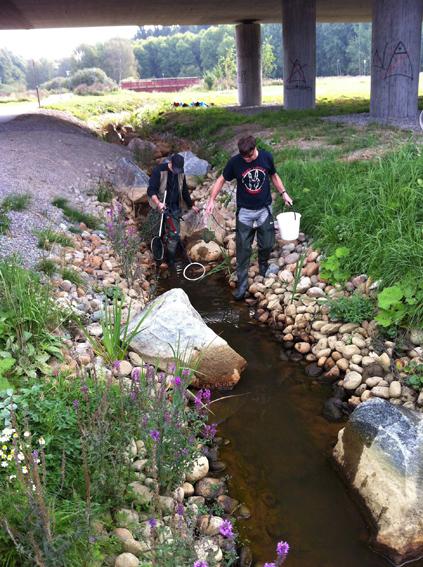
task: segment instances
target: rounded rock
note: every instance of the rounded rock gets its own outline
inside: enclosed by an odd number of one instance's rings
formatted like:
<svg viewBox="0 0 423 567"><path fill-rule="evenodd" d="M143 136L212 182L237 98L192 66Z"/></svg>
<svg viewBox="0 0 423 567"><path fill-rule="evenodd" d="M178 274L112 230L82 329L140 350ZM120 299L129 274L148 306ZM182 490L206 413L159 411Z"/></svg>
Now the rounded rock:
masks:
<svg viewBox="0 0 423 567"><path fill-rule="evenodd" d="M190 483L194 483L201 480L206 477L209 471L209 462L206 456L200 456L194 463L192 468L186 475L186 480Z"/></svg>
<svg viewBox="0 0 423 567"><path fill-rule="evenodd" d="M352 371L347 373L344 379L343 383L343 387L347 390L354 390L359 387L362 381L362 377L358 372Z"/></svg>
<svg viewBox="0 0 423 567"><path fill-rule="evenodd" d="M398 381L392 381L389 386L389 397L392 398L400 398L401 396L401 383Z"/></svg>
<svg viewBox="0 0 423 567"><path fill-rule="evenodd" d="M139 565L139 561L137 557L131 553L126 552L121 554L116 558L115 563L115 567L138 567Z"/></svg>

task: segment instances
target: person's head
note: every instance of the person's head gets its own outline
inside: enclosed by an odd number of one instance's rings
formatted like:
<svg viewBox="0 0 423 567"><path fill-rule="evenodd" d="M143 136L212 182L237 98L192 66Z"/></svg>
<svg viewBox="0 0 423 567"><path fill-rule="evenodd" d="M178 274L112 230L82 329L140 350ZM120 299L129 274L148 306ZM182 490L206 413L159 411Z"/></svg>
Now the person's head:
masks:
<svg viewBox="0 0 423 567"><path fill-rule="evenodd" d="M240 155L244 158L245 161L252 161L256 156L256 140L254 136L250 135L242 137L238 141L238 147Z"/></svg>
<svg viewBox="0 0 423 567"><path fill-rule="evenodd" d="M169 167L174 174L179 174L184 173L184 158L182 155L178 154L173 154L169 163Z"/></svg>

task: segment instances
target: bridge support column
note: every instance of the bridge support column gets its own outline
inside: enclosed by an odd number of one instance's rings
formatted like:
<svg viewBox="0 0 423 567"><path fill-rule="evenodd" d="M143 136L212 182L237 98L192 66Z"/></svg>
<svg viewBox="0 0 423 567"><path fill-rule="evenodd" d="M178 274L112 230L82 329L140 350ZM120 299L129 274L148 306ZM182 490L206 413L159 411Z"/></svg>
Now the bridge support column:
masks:
<svg viewBox="0 0 423 567"><path fill-rule="evenodd" d="M238 96L239 106L252 106L261 105L262 101L262 79L261 56L261 33L260 24L254 23L244 23L236 25L237 70Z"/></svg>
<svg viewBox="0 0 423 567"><path fill-rule="evenodd" d="M315 108L316 59L316 0L282 0L283 30L284 83L284 108L289 110Z"/></svg>
<svg viewBox="0 0 423 567"><path fill-rule="evenodd" d="M423 4L423 0L373 0L372 39L371 97L370 112L372 117L384 120L392 120L406 118L415 119L417 115L421 33Z"/></svg>

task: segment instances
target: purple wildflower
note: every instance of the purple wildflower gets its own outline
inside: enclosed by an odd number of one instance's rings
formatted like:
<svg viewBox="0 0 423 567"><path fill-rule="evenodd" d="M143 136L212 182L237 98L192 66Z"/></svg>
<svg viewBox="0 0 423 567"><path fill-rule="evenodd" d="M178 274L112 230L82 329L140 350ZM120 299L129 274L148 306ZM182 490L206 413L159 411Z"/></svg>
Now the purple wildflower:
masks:
<svg viewBox="0 0 423 567"><path fill-rule="evenodd" d="M115 370L119 370L120 366L120 362L119 360L115 360L113 363L112 368Z"/></svg>
<svg viewBox="0 0 423 567"><path fill-rule="evenodd" d="M147 380L153 380L155 373L155 371L154 366L150 365L146 365L146 376Z"/></svg>
<svg viewBox="0 0 423 567"><path fill-rule="evenodd" d="M191 369L185 368L184 368L181 373L183 377L187 377L190 376L191 371L189 370Z"/></svg>
<svg viewBox="0 0 423 567"><path fill-rule="evenodd" d="M221 526L219 531L222 536L226 538L231 538L234 536L232 523L228 520L224 520Z"/></svg>
<svg viewBox="0 0 423 567"><path fill-rule="evenodd" d="M167 369L168 373L173 374L175 372L176 368L176 363L174 362L172 362L168 364Z"/></svg>
<svg viewBox="0 0 423 567"><path fill-rule="evenodd" d="M134 382L138 383L140 379L140 369L139 367L136 367L132 370L131 374L131 378Z"/></svg>
<svg viewBox="0 0 423 567"><path fill-rule="evenodd" d="M157 526L157 520L154 518L150 518L148 521L148 523L151 529L155 529Z"/></svg>
<svg viewBox="0 0 423 567"><path fill-rule="evenodd" d="M284 541L280 541L282 542L278 542L276 550L278 557L285 556L288 554L290 547L288 543Z"/></svg>
<svg viewBox="0 0 423 567"><path fill-rule="evenodd" d="M204 561L202 561L198 560L194 562L193 567L208 567L208 563Z"/></svg>
<svg viewBox="0 0 423 567"><path fill-rule="evenodd" d="M81 386L80 390L82 394L87 394L89 390L88 386L85 384Z"/></svg>
<svg viewBox="0 0 423 567"><path fill-rule="evenodd" d="M173 384L178 387L179 386L181 385L181 377L179 376L175 376L173 380Z"/></svg>
<svg viewBox="0 0 423 567"><path fill-rule="evenodd" d="M276 565L273 561L272 563L266 563L265 562L264 567L276 567Z"/></svg>
<svg viewBox="0 0 423 567"><path fill-rule="evenodd" d="M153 440L153 441L157 443L160 439L160 432L157 430L151 430L150 433L150 435Z"/></svg>
<svg viewBox="0 0 423 567"><path fill-rule="evenodd" d="M79 406L79 401L75 399L72 404L74 409L77 410Z"/></svg>
<svg viewBox="0 0 423 567"><path fill-rule="evenodd" d="M142 425L144 428L147 427L148 421L148 416L144 415L142 421Z"/></svg>
<svg viewBox="0 0 423 567"><path fill-rule="evenodd" d="M137 392L133 390L130 393L130 399L133 401L135 401L137 397Z"/></svg>
<svg viewBox="0 0 423 567"><path fill-rule="evenodd" d="M170 413L171 412L165 411L163 415L164 420L167 424L171 423L171 421L172 417Z"/></svg>
<svg viewBox="0 0 423 567"><path fill-rule="evenodd" d="M205 404L207 404L210 402L211 398L211 390L207 388L208 389L205 389L201 390L202 395L202 399Z"/></svg>
<svg viewBox="0 0 423 567"><path fill-rule="evenodd" d="M160 384L164 382L165 378L165 373L163 372L159 372L157 376L157 379Z"/></svg>
<svg viewBox="0 0 423 567"><path fill-rule="evenodd" d="M39 454L37 450L34 450L32 453L33 458L35 461L39 458Z"/></svg>
<svg viewBox="0 0 423 567"><path fill-rule="evenodd" d="M204 425L203 432L203 436L208 439L213 439L215 436L217 432L217 428L216 424L212 423L214 424L208 424Z"/></svg>
<svg viewBox="0 0 423 567"><path fill-rule="evenodd" d="M176 507L176 514L183 517L185 509L183 504L182 503L178 503Z"/></svg>

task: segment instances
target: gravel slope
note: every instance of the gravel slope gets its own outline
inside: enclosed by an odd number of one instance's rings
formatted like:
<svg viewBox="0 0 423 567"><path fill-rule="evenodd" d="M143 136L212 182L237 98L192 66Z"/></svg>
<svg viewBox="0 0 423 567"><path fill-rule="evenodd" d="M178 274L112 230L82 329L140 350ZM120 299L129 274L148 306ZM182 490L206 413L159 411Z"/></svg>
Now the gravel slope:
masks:
<svg viewBox="0 0 423 567"><path fill-rule="evenodd" d="M0 202L9 193L31 193L32 199L30 207L22 212L10 212L11 226L9 233L5 235L0 235L0 257L5 257L12 253L19 253L27 266L33 265L39 256L33 231L45 227L55 228L63 219L61 211L51 205L51 200L58 196L67 198L72 204L86 211L91 208L90 199L86 197L86 191L96 186L101 175L107 176L114 168L116 161L123 156L131 157L131 153L124 147L107 143L99 139L89 130L74 120L60 114L46 111L39 113L20 116L10 122L0 123Z"/></svg>

